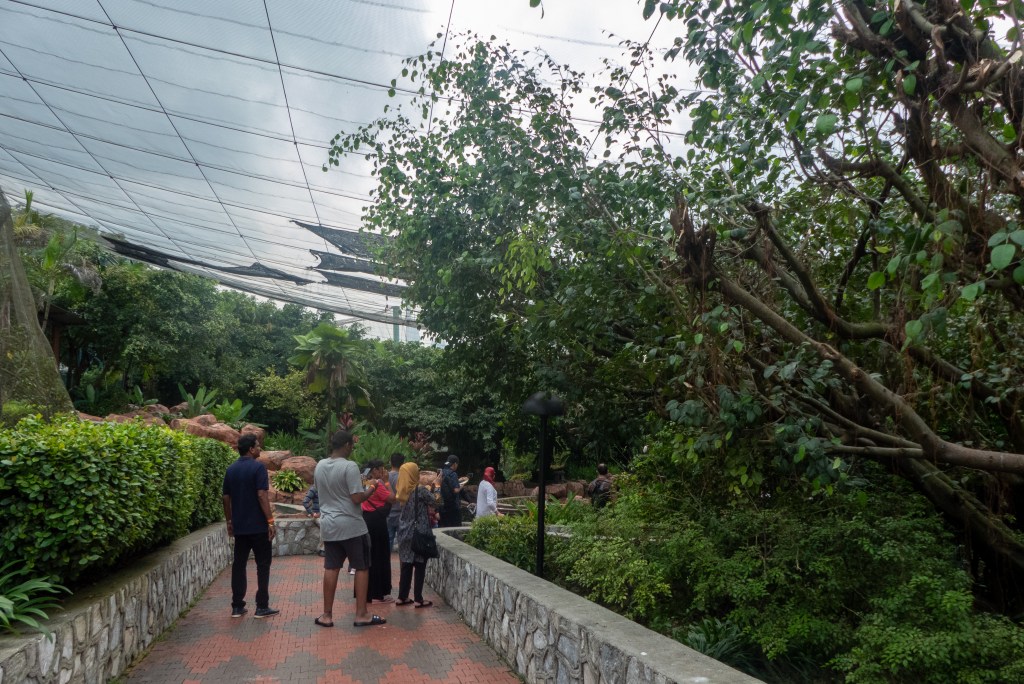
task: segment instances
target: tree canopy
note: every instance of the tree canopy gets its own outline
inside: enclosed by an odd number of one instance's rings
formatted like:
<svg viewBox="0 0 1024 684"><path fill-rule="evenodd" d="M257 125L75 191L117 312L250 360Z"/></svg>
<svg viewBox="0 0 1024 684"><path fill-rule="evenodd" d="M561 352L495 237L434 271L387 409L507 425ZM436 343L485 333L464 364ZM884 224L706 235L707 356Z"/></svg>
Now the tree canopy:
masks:
<svg viewBox="0 0 1024 684"><path fill-rule="evenodd" d="M422 310L420 322L478 364L506 397L527 395L525 382L562 391L572 407L563 425L584 444L630 443L670 425L680 463L724 452L737 495L764 495L783 478L801 478L812 492L848 485L857 459L873 458L897 469L970 533L987 565L1024 571L1024 551L1013 528L1024 458L1020 413L1024 343L1020 141L1024 133L1020 38L1012 10L1003 4L937 1L798 3L757 0L686 2L645 3L645 13L679 25L679 37L668 55L654 55L646 45L628 45L629 66L609 66L599 87L588 89L581 74L540 56L463 35L439 62L432 53L410 61L402 76L421 95L415 103L334 141L332 156L362 152L373 163L380 186L365 223L391 237L384 261L411 283L408 295ZM698 71L697 87L650 75L654 59L686 60ZM581 134L570 114L584 97L602 110L602 126L596 140ZM666 133L688 121L684 144Z"/></svg>

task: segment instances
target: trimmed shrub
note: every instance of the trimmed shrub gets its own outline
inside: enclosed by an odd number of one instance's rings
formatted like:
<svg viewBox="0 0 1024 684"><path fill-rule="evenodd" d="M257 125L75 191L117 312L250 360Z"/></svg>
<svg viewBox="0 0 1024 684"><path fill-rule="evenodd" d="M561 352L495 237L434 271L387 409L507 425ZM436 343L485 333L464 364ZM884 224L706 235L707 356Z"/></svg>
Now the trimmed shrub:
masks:
<svg viewBox="0 0 1024 684"><path fill-rule="evenodd" d="M118 424L81 422L73 417L61 417L49 423L32 416L11 429L0 430L0 505L6 513L0 525L0 555L67 583L93 576L125 559L182 536L190 530L219 518L220 479L233 457L227 445L136 422Z"/></svg>

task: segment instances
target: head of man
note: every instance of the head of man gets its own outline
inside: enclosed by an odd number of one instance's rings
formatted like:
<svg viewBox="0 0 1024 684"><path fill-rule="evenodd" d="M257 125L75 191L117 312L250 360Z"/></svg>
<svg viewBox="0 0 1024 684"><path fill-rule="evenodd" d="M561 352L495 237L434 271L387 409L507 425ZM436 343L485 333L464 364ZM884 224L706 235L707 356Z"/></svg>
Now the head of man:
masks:
<svg viewBox="0 0 1024 684"><path fill-rule="evenodd" d="M353 434L345 430L339 430L332 435L330 443L332 455L342 456L346 457L351 454L354 444L354 439Z"/></svg>
<svg viewBox="0 0 1024 684"><path fill-rule="evenodd" d="M258 448L256 435L249 433L245 433L239 439L237 445L237 449L240 455L245 456L249 455L254 456L257 454L251 453Z"/></svg>
<svg viewBox="0 0 1024 684"><path fill-rule="evenodd" d="M402 466L405 461L405 456L399 452L391 453L390 460L390 464L393 469L397 470Z"/></svg>
<svg viewBox="0 0 1024 684"><path fill-rule="evenodd" d="M369 479L373 479L375 480L383 478L384 474L384 461L377 459L372 459L367 462L366 467L369 472Z"/></svg>
<svg viewBox="0 0 1024 684"><path fill-rule="evenodd" d="M597 473L602 476L606 476L608 473L608 469L607 465L603 463L599 463L597 466Z"/></svg>
<svg viewBox="0 0 1024 684"><path fill-rule="evenodd" d="M449 455L444 465L449 468L453 471L457 471L459 463L459 458L454 455Z"/></svg>

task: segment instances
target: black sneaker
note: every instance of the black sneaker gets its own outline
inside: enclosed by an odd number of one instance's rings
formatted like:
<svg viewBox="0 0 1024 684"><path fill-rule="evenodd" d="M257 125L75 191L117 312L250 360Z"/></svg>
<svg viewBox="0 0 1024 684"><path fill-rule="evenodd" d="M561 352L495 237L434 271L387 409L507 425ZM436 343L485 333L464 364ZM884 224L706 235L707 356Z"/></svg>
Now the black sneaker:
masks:
<svg viewBox="0 0 1024 684"><path fill-rule="evenodd" d="M247 608L232 608L231 617L234 618L240 618L244 616L247 612Z"/></svg>
<svg viewBox="0 0 1024 684"><path fill-rule="evenodd" d="M278 609L268 608L257 608L254 614L254 618L264 618L271 617L278 614L280 612Z"/></svg>

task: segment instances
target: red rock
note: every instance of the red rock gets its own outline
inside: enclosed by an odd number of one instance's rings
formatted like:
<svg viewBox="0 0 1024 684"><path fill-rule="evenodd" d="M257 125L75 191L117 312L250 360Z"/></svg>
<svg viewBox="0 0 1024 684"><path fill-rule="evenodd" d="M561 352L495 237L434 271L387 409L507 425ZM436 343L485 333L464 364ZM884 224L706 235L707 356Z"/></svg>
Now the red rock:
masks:
<svg viewBox="0 0 1024 684"><path fill-rule="evenodd" d="M546 496L565 500L567 496L567 485L563 483L555 484L546 485L545 490ZM529 495L534 498L538 497L539 487L536 487L531 490Z"/></svg>
<svg viewBox="0 0 1024 684"><path fill-rule="evenodd" d="M314 471L317 463L313 458L306 456L293 456L282 461L280 471L290 470L296 472L308 484L313 484L314 478Z"/></svg>
<svg viewBox="0 0 1024 684"><path fill-rule="evenodd" d="M197 436L213 439L229 444L232 448L236 448L238 443L239 433L231 427L221 424L206 426L194 421L185 421L184 431Z"/></svg>
<svg viewBox="0 0 1024 684"><path fill-rule="evenodd" d="M212 426L218 423L217 417L212 414L203 414L192 419L190 419L194 422L204 426Z"/></svg>
<svg viewBox="0 0 1024 684"><path fill-rule="evenodd" d="M183 414L188 410L189 406L187 402L183 402L178 404L171 407L169 413Z"/></svg>
<svg viewBox="0 0 1024 684"><path fill-rule="evenodd" d="M271 451L263 450L258 460L264 464L268 471L274 472L280 470L284 461L293 457L292 452L288 450L278 451Z"/></svg>
<svg viewBox="0 0 1024 684"><path fill-rule="evenodd" d="M265 441L266 433L265 429L252 424L247 424L242 427L240 432L242 435L247 434L253 434L256 436L258 445L262 448Z"/></svg>
<svg viewBox="0 0 1024 684"><path fill-rule="evenodd" d="M103 418L84 413L79 411L77 414L80 420L86 421L97 422L104 422Z"/></svg>

